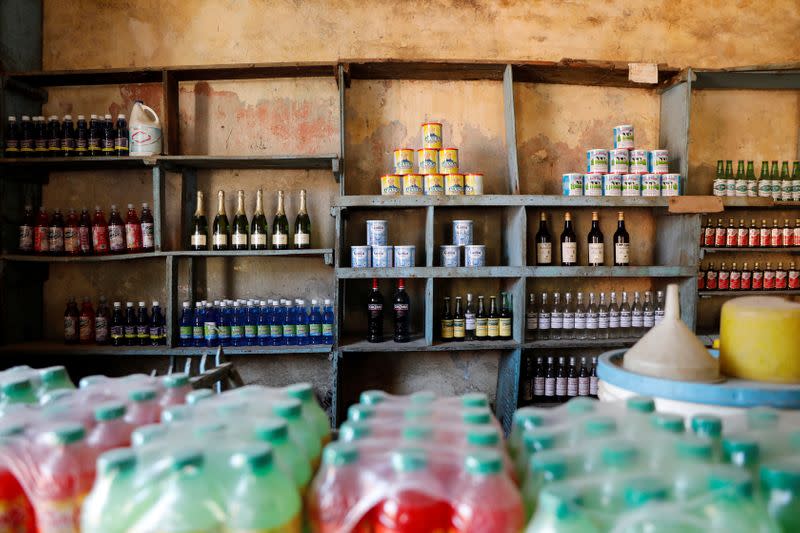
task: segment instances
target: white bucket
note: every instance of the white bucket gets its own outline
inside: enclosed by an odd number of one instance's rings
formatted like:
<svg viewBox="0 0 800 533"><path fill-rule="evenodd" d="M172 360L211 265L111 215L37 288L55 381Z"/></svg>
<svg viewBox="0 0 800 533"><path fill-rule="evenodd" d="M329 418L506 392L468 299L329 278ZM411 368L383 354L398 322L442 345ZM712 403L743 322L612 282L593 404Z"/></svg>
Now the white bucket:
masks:
<svg viewBox="0 0 800 533"><path fill-rule="evenodd" d="M162 152L162 130L159 118L153 109L145 105L140 101L136 101L130 114L129 135L130 156L147 156L160 155Z"/></svg>

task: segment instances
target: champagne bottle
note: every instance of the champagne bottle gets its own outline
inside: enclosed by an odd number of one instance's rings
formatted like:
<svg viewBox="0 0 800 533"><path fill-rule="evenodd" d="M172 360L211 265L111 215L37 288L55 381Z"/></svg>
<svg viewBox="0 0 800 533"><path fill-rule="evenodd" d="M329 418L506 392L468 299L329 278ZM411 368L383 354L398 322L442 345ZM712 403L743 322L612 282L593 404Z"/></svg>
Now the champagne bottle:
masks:
<svg viewBox="0 0 800 533"><path fill-rule="evenodd" d="M220 190L218 193L218 210L213 223L212 245L212 249L216 251L229 249L230 225L225 210L224 191Z"/></svg>
<svg viewBox="0 0 800 533"><path fill-rule="evenodd" d="M244 204L244 190L237 190L237 207L234 218L233 223L231 244L233 250L247 250L249 246L249 225L245 211Z"/></svg>
<svg viewBox="0 0 800 533"><path fill-rule="evenodd" d="M267 220L264 214L263 207L263 193L261 189L258 189L257 192L255 212L251 222L250 237L250 247L254 250L265 250L269 247L267 243L268 227Z"/></svg>
<svg viewBox="0 0 800 533"><path fill-rule="evenodd" d="M278 250L284 250L288 249L288 233L289 229L288 224L288 220L285 213L284 202L284 193L281 189L278 193L278 207L273 221L272 240L273 249Z"/></svg>
<svg viewBox="0 0 800 533"><path fill-rule="evenodd" d="M305 190L300 190L300 207L295 220L294 229L294 247L297 249L310 249L310 241L311 225L309 217L307 213L306 201L307 195Z"/></svg>

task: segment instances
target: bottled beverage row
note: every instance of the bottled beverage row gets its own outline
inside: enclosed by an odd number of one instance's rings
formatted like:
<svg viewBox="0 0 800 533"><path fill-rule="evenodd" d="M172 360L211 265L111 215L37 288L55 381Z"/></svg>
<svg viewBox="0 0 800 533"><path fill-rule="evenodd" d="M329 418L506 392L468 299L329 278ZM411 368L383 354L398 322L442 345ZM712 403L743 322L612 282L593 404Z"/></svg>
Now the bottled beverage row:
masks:
<svg viewBox="0 0 800 533"><path fill-rule="evenodd" d="M277 191L278 203L270 233L263 206L263 192L259 188L256 193L256 206L252 217L249 221L245 209L245 191L237 190L237 205L232 224L230 223L225 210L225 194L223 190L218 191L217 211L212 224L210 241L208 221L205 214L204 195L202 191L197 191L197 206L193 219L189 234L190 249L198 251L207 250L210 242L211 249L216 251L229 250L266 250L270 248L275 250L298 249L310 249L311 233L311 223L307 211L307 194L305 190L300 190L300 206L294 222L291 246L289 241L290 229L285 210L284 191Z"/></svg>
<svg viewBox="0 0 800 533"><path fill-rule="evenodd" d="M763 270L757 261L751 271L746 261L741 268L734 261L729 270L725 262L722 262L718 270L712 261L705 266L701 265L698 275L698 290L709 290L731 291L740 290L773 290L800 289L800 272L792 260L786 270L782 262L778 262L777 268L773 268L771 262L767 262Z"/></svg>
<svg viewBox="0 0 800 533"><path fill-rule="evenodd" d="M405 289L405 280L401 278L397 280L397 287L392 297L392 314L394 327L391 338L394 342L405 343L410 341L410 317L412 308L410 298ZM378 279L372 278L372 288L367 301L367 314L368 318L367 331L367 341L373 343L385 342L384 331L384 298L380 291Z"/></svg>
<svg viewBox="0 0 800 533"><path fill-rule="evenodd" d="M727 226L724 226L722 218L718 218L716 226L712 224L712 219L708 218L701 232L701 246L712 247L758 248L775 247L785 247L800 246L800 218L795 219L794 227L790 226L789 219L784 219L783 227L778 226L778 219L773 219L772 227L768 226L766 220L762 219L759 227L755 219L751 219L749 226L745 226L745 220L740 218L738 227L734 225L734 219L730 218Z"/></svg>
<svg viewBox="0 0 800 533"><path fill-rule="evenodd" d="M125 114L118 114L116 124L112 120L112 115L108 114L103 115L91 114L88 123L84 115L77 115L77 123L73 123L73 116L67 113L60 122L57 115L50 115L45 122L45 116L33 116L23 115L19 124L15 115L8 116L5 143L5 157L59 157L82 156L129 156L129 129Z"/></svg>
<svg viewBox="0 0 800 533"><path fill-rule="evenodd" d="M89 210L83 207L79 217L75 209L70 208L65 219L59 208L55 208L50 216L44 206L40 207L39 213L35 216L30 205L26 206L22 221L19 227L19 251L23 253L34 253L40 255L56 255L81 256L149 252L154 251L154 219L148 203L142 203L141 216L137 215L134 205L129 203L126 218L124 222L116 205L111 205L110 217L107 223L103 209L96 205L94 214L90 219Z"/></svg>
<svg viewBox="0 0 800 533"><path fill-rule="evenodd" d="M585 240L588 266L602 266L606 264L604 237L599 225L599 214L595 210L592 214L591 228ZM570 213L566 212L564 216L564 228L560 237L560 254L559 258L561 266L578 266L578 240ZM617 220L617 228L613 237L612 262L613 266L629 266L631 241L625 226L624 213L618 211ZM556 259L553 248L553 239L548 228L546 213L541 213L539 228L536 234L536 264L542 266L555 265Z"/></svg>
<svg viewBox="0 0 800 533"><path fill-rule="evenodd" d="M800 201L800 161L794 161L791 176L789 172L789 161L782 161L780 173L777 160L772 161L771 170L769 161L762 161L760 173L757 179L754 170L754 163L751 159L747 161L747 170L743 160L738 161L736 174L733 173L732 160L718 160L715 178L713 182L713 196L742 197L757 197L772 198L776 201Z"/></svg>
<svg viewBox="0 0 800 533"><path fill-rule="evenodd" d="M64 339L66 344L91 344L119 346L161 346L166 344L165 320L158 301L153 301L149 313L145 301L138 301L138 309L134 308L134 303L130 301L126 302L124 312L120 301L113 302L113 310L109 311L105 297L101 296L95 311L88 296L83 298L80 311L74 298L68 300L64 316Z"/></svg>
<svg viewBox="0 0 800 533"><path fill-rule="evenodd" d="M489 310L487 314L483 295L478 295L477 313L475 309L471 292L466 295L466 307L462 307L462 296L455 296L455 311L451 314L451 297L444 296L444 304L440 318L440 337L442 341L499 340L511 340L513 333L513 299L511 293L501 292L498 297L501 302L499 310L497 304L497 297L493 295L489 297Z"/></svg>
<svg viewBox="0 0 800 533"><path fill-rule="evenodd" d="M315 345L333 344L334 313L331 300L325 299L321 308L317 299L312 299L307 309L305 299L268 299L230 300L225 299L209 302L204 300L195 302L193 309L188 301L183 302L180 324L179 347L252 346Z"/></svg>
<svg viewBox="0 0 800 533"><path fill-rule="evenodd" d="M564 402L576 397L597 397L597 357L546 357L535 357L528 355L525 359L525 363L522 394L522 404L549 402Z"/></svg>
<svg viewBox="0 0 800 533"><path fill-rule="evenodd" d="M634 291L633 304L629 303L628 292L622 291L621 305L617 303L617 291L610 292L608 305L606 301L606 294L602 291L597 300L593 291L589 293L588 305L585 301L582 292L577 292L575 301L570 291L565 292L562 301L560 292L553 291L551 303L548 303L548 292L542 292L537 306L536 294L530 293L526 313L526 329L528 337L540 340L558 340L567 339L590 340L639 337L643 335L664 317L664 291L657 291L654 303L651 291L645 291L643 303L639 291Z"/></svg>

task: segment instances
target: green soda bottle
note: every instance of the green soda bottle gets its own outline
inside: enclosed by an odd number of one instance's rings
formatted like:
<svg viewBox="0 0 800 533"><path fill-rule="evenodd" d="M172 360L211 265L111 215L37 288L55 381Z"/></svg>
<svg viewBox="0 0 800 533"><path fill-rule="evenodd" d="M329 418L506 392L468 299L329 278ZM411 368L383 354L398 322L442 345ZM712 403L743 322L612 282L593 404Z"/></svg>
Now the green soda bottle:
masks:
<svg viewBox="0 0 800 533"><path fill-rule="evenodd" d="M544 486L550 483L566 479L569 471L569 464L566 456L558 451L549 451L532 456L529 465L522 487L523 502L525 510L526 521L530 520L536 512L539 495Z"/></svg>
<svg viewBox="0 0 800 533"><path fill-rule="evenodd" d="M584 420L583 426L583 436L590 439L593 439L610 436L617 432L617 424L615 419L610 416L594 416Z"/></svg>
<svg viewBox="0 0 800 533"><path fill-rule="evenodd" d="M21 377L16 377L6 382L2 387L2 397L0 401L3 405L20 404L36 404L38 400L32 385L30 379Z"/></svg>
<svg viewBox="0 0 800 533"><path fill-rule="evenodd" d="M131 505L138 503L137 507L141 509L142 499L130 497L135 492L134 483L137 462L135 453L131 449L123 448L109 451L103 454L97 459L97 478L91 491L83 502L81 516L81 532L86 533L123 533L129 530L133 518Z"/></svg>
<svg viewBox="0 0 800 533"><path fill-rule="evenodd" d="M358 404L354 404L348 408L348 421L364 421L374 417L375 415L375 408L370 405Z"/></svg>
<svg viewBox="0 0 800 533"><path fill-rule="evenodd" d="M297 383L286 388L286 393L292 398L299 400L302 404L303 418L309 422L315 430L319 436L322 446L331 441L331 435L330 420L325 412L321 408L314 395L313 386L309 383Z"/></svg>
<svg viewBox="0 0 800 533"><path fill-rule="evenodd" d="M312 469L316 469L319 464L321 452L321 447L317 432L302 418L302 405L299 400L291 399L275 401L272 406L273 414L283 419L287 422L289 435L290 440L294 441L304 451L312 466Z"/></svg>
<svg viewBox="0 0 800 533"><path fill-rule="evenodd" d="M388 395L384 391L378 390L368 390L362 392L359 398L359 403L367 405L376 405L385 401Z"/></svg>
<svg viewBox="0 0 800 533"><path fill-rule="evenodd" d="M281 469L276 467L272 448L266 444L252 444L233 454L229 463L237 475L228 495L225 531L229 533L250 533L259 531L275 533L295 533L301 531L301 500L297 489L293 482Z"/></svg>
<svg viewBox="0 0 800 533"><path fill-rule="evenodd" d="M39 397L41 397L56 390L67 389L75 389L75 386L71 380L64 366L53 366L40 370L39 372L42 384L38 392Z"/></svg>
<svg viewBox="0 0 800 533"><path fill-rule="evenodd" d="M537 510L525 533L598 533L605 530L593 523L581 509L579 505L580 499L579 492L568 484L558 484L547 487L540 493Z"/></svg>
<svg viewBox="0 0 800 533"><path fill-rule="evenodd" d="M501 441L500 435L495 427L488 426L469 427L466 436L467 445L472 447L481 448L486 448L499 449ZM430 428L432 435L433 429Z"/></svg>
<svg viewBox="0 0 800 533"><path fill-rule="evenodd" d="M286 421L277 418L273 418L258 423L255 427L255 436L258 441L271 445L275 462L292 480L301 494L305 494L312 477L311 463L304 453L289 439L289 427Z"/></svg>
<svg viewBox="0 0 800 533"><path fill-rule="evenodd" d="M555 448L560 436L550 431L539 430L541 431L527 431L522 435L523 447L520 453L515 460L515 466L517 479L524 479L530 459L533 455L541 452Z"/></svg>
<svg viewBox="0 0 800 533"><path fill-rule="evenodd" d="M402 440L405 441L424 443L428 442L432 442L433 436L433 429L431 426L419 424L415 424L404 427L402 431Z"/></svg>
<svg viewBox="0 0 800 533"><path fill-rule="evenodd" d="M793 532L800 531L800 461L797 457L763 465L761 471L762 491L766 501L768 513L780 526L784 532Z"/></svg>

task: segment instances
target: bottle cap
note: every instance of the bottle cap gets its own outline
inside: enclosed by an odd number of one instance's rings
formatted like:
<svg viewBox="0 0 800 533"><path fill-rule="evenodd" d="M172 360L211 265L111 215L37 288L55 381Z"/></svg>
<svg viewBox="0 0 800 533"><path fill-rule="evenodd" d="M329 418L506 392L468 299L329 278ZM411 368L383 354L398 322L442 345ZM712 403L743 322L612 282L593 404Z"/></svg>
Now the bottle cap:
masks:
<svg viewBox="0 0 800 533"><path fill-rule="evenodd" d="M56 115L50 115L49 118L50 121L58 121L58 116Z"/></svg>
<svg viewBox="0 0 800 533"><path fill-rule="evenodd" d="M133 209L134 207L135 206L131 203L128 203L127 206L129 210Z"/></svg>
<svg viewBox="0 0 800 533"><path fill-rule="evenodd" d="M72 119L72 115L68 114L64 116L64 120L67 121L71 121Z"/></svg>
<svg viewBox="0 0 800 533"><path fill-rule="evenodd" d="M305 402L309 401L313 399L313 386L309 383L299 383L287 386L284 390L289 397Z"/></svg>
<svg viewBox="0 0 800 533"><path fill-rule="evenodd" d="M467 433L467 443L470 445L480 447L497 447L500 442L500 437L496 428L489 426L478 426L480 427L470 428Z"/></svg>
<svg viewBox="0 0 800 533"><path fill-rule="evenodd" d="M85 429L80 423L65 423L43 434L43 438L49 445L69 445L81 441L85 436Z"/></svg>
<svg viewBox="0 0 800 533"><path fill-rule="evenodd" d="M143 301L139 301L138 303L139 307L143 307L147 304Z"/></svg>
<svg viewBox="0 0 800 533"><path fill-rule="evenodd" d="M555 446L556 440L555 434L548 432L531 432L529 431L523 434L523 441L525 450L529 453L537 453L541 451L551 449Z"/></svg>
<svg viewBox="0 0 800 533"><path fill-rule="evenodd" d="M366 420L372 418L375 414L375 410L373 406L360 404L356 404L348 407L348 421L361 421Z"/></svg>
<svg viewBox="0 0 800 533"><path fill-rule="evenodd" d="M657 478L647 477L642 477L629 482L625 489L625 502L629 508L639 507L651 501L665 500L668 495L668 487Z"/></svg>
<svg viewBox="0 0 800 533"><path fill-rule="evenodd" d="M392 454L391 462L394 470L398 472L414 472L426 468L428 465L428 459L427 455L423 450L417 449L408 449L398 451Z"/></svg>
<svg viewBox="0 0 800 533"><path fill-rule="evenodd" d="M121 308L121 302L117 301L116 300L113 304L114 307L117 308Z"/></svg>
<svg viewBox="0 0 800 533"><path fill-rule="evenodd" d="M354 421L350 420L342 424L339 431L339 439L344 442L350 442L362 439L368 437L372 432L368 423L363 421Z"/></svg>
<svg viewBox="0 0 800 533"><path fill-rule="evenodd" d="M313 306L317 306L318 304L318 300L316 299L312 299L311 301L311 305Z"/></svg>
<svg viewBox="0 0 800 533"><path fill-rule="evenodd" d="M236 308L240 307L240 302L238 300L233 303L233 307Z"/></svg>
<svg viewBox="0 0 800 533"><path fill-rule="evenodd" d="M105 119L109 120L111 119L111 115L109 114L105 114L104 117Z"/></svg>
<svg viewBox="0 0 800 533"><path fill-rule="evenodd" d="M695 459L705 461L710 461L713 453L711 442L709 440L690 435L687 435L680 438L676 444L676 452L679 457L689 459Z"/></svg>
<svg viewBox="0 0 800 533"><path fill-rule="evenodd" d="M98 459L97 464L97 468L100 473L107 475L116 472L127 472L135 468L137 462L135 453L129 448L122 448L113 450L103 453Z"/></svg>
<svg viewBox="0 0 800 533"><path fill-rule="evenodd" d="M653 399L648 397L640 396L630 397L626 402L626 406L628 410L635 411L643 413L653 413L655 410L655 404Z"/></svg>
<svg viewBox="0 0 800 533"><path fill-rule="evenodd" d="M155 399L157 394L156 389L147 387L149 388L146 388L134 390L129 393L129 398L131 401L138 402L149 401Z"/></svg>
<svg viewBox="0 0 800 533"><path fill-rule="evenodd" d="M118 114L117 118L120 119L125 120L126 116L125 114Z"/></svg>
<svg viewBox="0 0 800 533"><path fill-rule="evenodd" d="M462 421L467 424L489 424L491 421L491 412L486 408L467 408L462 411Z"/></svg>
<svg viewBox="0 0 800 533"><path fill-rule="evenodd" d="M254 429L255 435L258 440L272 444L280 444L284 442L288 439L288 425L286 421L278 418L270 418L257 424ZM341 428L344 429L344 423Z"/></svg>
<svg viewBox="0 0 800 533"><path fill-rule="evenodd" d="M177 453L171 457L171 465L172 469L178 471L188 467L202 467L204 463L204 458L201 452L196 450L188 450Z"/></svg>
<svg viewBox="0 0 800 533"><path fill-rule="evenodd" d="M691 421L691 427L695 434L705 437L715 438L720 436L722 432L722 420L718 417L714 415L702 414L698 414L693 417Z"/></svg>
<svg viewBox="0 0 800 533"><path fill-rule="evenodd" d="M118 402L107 402L97 406L94 411L94 417L97 422L113 420L121 418L125 415L126 409L125 404Z"/></svg>
<svg viewBox="0 0 800 533"><path fill-rule="evenodd" d="M293 399L288 399L275 402L272 407L272 410L275 415L288 420L292 420L300 418L302 411L302 407L300 401Z"/></svg>
<svg viewBox="0 0 800 533"><path fill-rule="evenodd" d="M70 381L69 380L69 376L64 366L59 365L46 368L39 371L41 379L44 384L58 384Z"/></svg>
<svg viewBox="0 0 800 533"><path fill-rule="evenodd" d="M771 489L795 491L800 490L800 463L787 459L776 462L767 464L761 467L761 479L764 484Z"/></svg>
<svg viewBox="0 0 800 533"><path fill-rule="evenodd" d="M596 416L585 420L584 425L585 434L588 436L593 437L612 434L616 432L617 426L616 420L612 417L608 416Z"/></svg>
<svg viewBox="0 0 800 533"><path fill-rule="evenodd" d="M324 305L328 306L331 305L331 300L329 299L325 299L324 301Z"/></svg>
<svg viewBox="0 0 800 533"><path fill-rule="evenodd" d="M159 302L157 301L153 301L152 303L152 307L159 307Z"/></svg>
<svg viewBox="0 0 800 533"><path fill-rule="evenodd" d="M354 444L346 442L335 442L326 446L323 452L323 463L329 466L343 466L352 464L358 461L359 455L357 447Z"/></svg>
<svg viewBox="0 0 800 533"><path fill-rule="evenodd" d="M111 206L111 210L112 212L117 210L117 208L116 204L112 204Z"/></svg>
<svg viewBox="0 0 800 533"><path fill-rule="evenodd" d="M545 451L531 456L530 461L530 470L541 474L544 479L549 482L562 480L567 476L568 468L568 463L566 458L561 452L555 451Z"/></svg>
<svg viewBox="0 0 800 533"><path fill-rule="evenodd" d="M149 209L149 204L147 202L143 202L142 204L142 208L145 209Z"/></svg>
<svg viewBox="0 0 800 533"><path fill-rule="evenodd" d="M685 429L683 417L677 414L661 413L655 413L651 419L651 425L656 428L664 430L673 433L682 433Z"/></svg>
<svg viewBox="0 0 800 533"><path fill-rule="evenodd" d="M98 115L96 114L90 114L90 119L97 119Z"/></svg>
<svg viewBox="0 0 800 533"><path fill-rule="evenodd" d="M503 467L501 455L495 450L482 450L469 454L465 460L465 465L467 472L473 475L486 475L497 474L501 472Z"/></svg>
<svg viewBox="0 0 800 533"><path fill-rule="evenodd" d="M723 453L726 462L741 466L749 466L757 464L759 457L760 447L758 441L745 435L740 436L731 436L724 438L722 443Z"/></svg>
<svg viewBox="0 0 800 533"><path fill-rule="evenodd" d="M31 381L27 378L19 378L6 382L2 387L3 396L11 398L20 398L32 394L33 390Z"/></svg>
<svg viewBox="0 0 800 533"><path fill-rule="evenodd" d="M84 120L85 120L85 116L80 114L79 114L77 118L78 118L79 121ZM41 118L43 118L42 116Z"/></svg>
<svg viewBox="0 0 800 533"><path fill-rule="evenodd" d="M186 386L189 382L189 378L187 374L183 373L175 373L167 375L163 379L163 384L165 388L176 388Z"/></svg>
<svg viewBox="0 0 800 533"><path fill-rule="evenodd" d="M188 308L190 307L190 303L188 301L185 301L181 303L183 308Z"/></svg>

